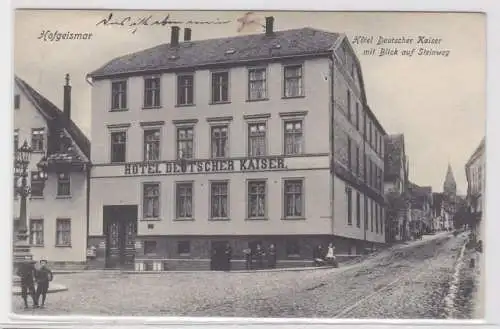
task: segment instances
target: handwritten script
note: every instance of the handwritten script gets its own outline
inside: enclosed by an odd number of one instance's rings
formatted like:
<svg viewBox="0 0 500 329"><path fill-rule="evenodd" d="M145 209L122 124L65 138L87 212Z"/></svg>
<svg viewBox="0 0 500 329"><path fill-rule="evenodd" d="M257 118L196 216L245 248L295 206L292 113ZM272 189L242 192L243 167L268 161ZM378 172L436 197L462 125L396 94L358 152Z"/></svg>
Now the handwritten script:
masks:
<svg viewBox="0 0 500 329"><path fill-rule="evenodd" d="M171 18L170 13L160 18L154 18L153 15L134 17L130 16L118 17L113 13L110 14L96 23L96 26L115 26L129 28L132 34L135 34L140 27L163 27L171 25L217 25L230 23L232 21L219 19L211 20L186 20L188 21L175 20Z"/></svg>

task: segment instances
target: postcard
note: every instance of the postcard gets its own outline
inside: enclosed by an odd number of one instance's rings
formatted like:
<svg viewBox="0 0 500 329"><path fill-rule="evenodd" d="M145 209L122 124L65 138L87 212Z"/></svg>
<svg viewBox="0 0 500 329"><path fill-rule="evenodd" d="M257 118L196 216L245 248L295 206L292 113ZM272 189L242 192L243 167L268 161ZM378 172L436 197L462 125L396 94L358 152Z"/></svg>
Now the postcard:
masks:
<svg viewBox="0 0 500 329"><path fill-rule="evenodd" d="M258 318L386 319L482 319L484 315L485 172L486 72L486 16L479 13L357 12L55 10L18 9L15 13L13 97L13 216L14 226L12 312L20 316L132 316Z"/></svg>

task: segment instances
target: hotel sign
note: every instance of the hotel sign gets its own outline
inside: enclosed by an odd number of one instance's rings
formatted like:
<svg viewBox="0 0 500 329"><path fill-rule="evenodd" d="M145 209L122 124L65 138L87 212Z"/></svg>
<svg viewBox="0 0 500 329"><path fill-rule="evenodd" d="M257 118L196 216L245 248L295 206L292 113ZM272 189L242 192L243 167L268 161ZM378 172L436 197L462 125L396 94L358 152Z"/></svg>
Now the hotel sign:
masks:
<svg viewBox="0 0 500 329"><path fill-rule="evenodd" d="M267 157L265 158L247 158L234 160L232 159L194 160L176 161L168 161L129 163L124 165L124 175L146 175L188 173L206 173L229 172L244 172L253 171L272 170L287 169L284 157Z"/></svg>

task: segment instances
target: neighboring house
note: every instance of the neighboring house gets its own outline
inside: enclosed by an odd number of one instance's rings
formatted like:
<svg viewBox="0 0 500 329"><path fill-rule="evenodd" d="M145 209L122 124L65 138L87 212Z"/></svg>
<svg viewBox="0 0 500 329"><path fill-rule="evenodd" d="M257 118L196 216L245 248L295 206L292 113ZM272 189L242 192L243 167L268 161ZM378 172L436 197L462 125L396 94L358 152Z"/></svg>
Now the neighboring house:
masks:
<svg viewBox="0 0 500 329"><path fill-rule="evenodd" d="M429 186L422 187L417 185L413 183L409 183L409 193L411 201L411 215L410 230L413 231L425 233L428 233L432 231L434 226L433 219L433 214L432 207L433 203L432 196L433 198L432 188Z"/></svg>
<svg viewBox="0 0 500 329"><path fill-rule="evenodd" d="M264 248L276 244L278 266L310 264L314 247L334 241L338 254L360 253L366 246L384 242L383 153L383 130L366 102L360 65L345 35L306 28L283 31L273 30L273 17L267 17L265 33L215 39L192 41L187 28L184 42L179 41L179 27L172 27L171 43L115 58L89 75L92 85L92 161L89 245L98 251L92 266L160 270L179 268L209 269L209 259L229 244L233 251L233 266L243 266L243 250L261 244Z"/></svg>
<svg viewBox="0 0 500 329"><path fill-rule="evenodd" d="M384 140L385 146L385 164L384 191L388 202L387 228L388 242L399 241L405 240L409 238L410 200L408 190L409 185L408 176L408 170L409 162L405 150L404 134L387 135Z"/></svg>
<svg viewBox="0 0 500 329"><path fill-rule="evenodd" d="M441 231L445 229L445 215L443 198L443 194L441 193L434 192L432 195L433 200L432 207L433 227L434 231Z"/></svg>
<svg viewBox="0 0 500 329"><path fill-rule="evenodd" d="M468 183L466 200L469 208L470 217L469 224L474 231L478 240L483 239L485 226L484 223L485 195L486 176L485 167L486 163L485 154L485 138L483 138L479 145L466 163L465 167L467 182Z"/></svg>
<svg viewBox="0 0 500 329"><path fill-rule="evenodd" d="M83 265L86 260L86 245L88 194L88 177L90 150L90 143L83 133L71 119L71 89L67 75L63 98L64 107L63 112L23 80L16 76L14 92L14 150L16 150L26 141L33 150L29 169L28 182L31 188L31 194L27 201L28 228L32 254L36 260L44 258L55 265ZM40 180L37 174L37 164L41 161L48 161L48 181ZM19 198L16 194L14 201L14 218L19 216Z"/></svg>

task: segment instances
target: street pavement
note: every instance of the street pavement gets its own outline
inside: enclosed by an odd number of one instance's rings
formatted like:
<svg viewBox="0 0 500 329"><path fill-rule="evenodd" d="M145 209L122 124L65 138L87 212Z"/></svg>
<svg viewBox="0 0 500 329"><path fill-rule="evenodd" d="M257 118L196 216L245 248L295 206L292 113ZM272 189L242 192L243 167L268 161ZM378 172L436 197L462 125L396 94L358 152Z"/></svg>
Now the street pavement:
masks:
<svg viewBox="0 0 500 329"><path fill-rule="evenodd" d="M23 315L115 315L138 316L213 316L236 317L290 317L408 319L446 318L449 313L445 311L444 301L454 274L460 251L466 240L466 234L454 236L450 233L442 233L434 236L426 236L424 240L397 246L381 252L358 263L344 264L339 268L298 271L240 273L212 272L129 274L114 272L91 272L57 275L56 281L68 287L68 291L48 295L45 309L23 310L21 297L14 296L13 311Z"/></svg>

